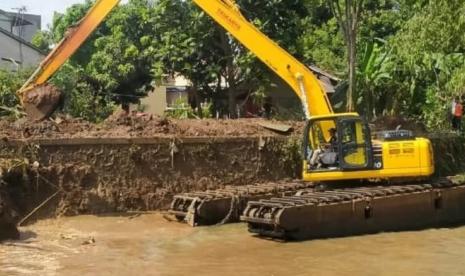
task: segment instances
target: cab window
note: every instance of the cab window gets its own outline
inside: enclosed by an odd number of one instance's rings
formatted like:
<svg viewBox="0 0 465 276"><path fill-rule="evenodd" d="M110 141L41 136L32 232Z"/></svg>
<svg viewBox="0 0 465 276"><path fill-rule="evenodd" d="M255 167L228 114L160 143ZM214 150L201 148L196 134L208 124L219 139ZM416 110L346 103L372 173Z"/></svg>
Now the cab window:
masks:
<svg viewBox="0 0 465 276"><path fill-rule="evenodd" d="M367 156L366 147L367 149L366 132L367 130L365 125L362 121L356 120L348 120L346 121L342 121L340 125L341 133L342 154L342 158L345 164L350 167L361 167L366 166L367 162Z"/></svg>

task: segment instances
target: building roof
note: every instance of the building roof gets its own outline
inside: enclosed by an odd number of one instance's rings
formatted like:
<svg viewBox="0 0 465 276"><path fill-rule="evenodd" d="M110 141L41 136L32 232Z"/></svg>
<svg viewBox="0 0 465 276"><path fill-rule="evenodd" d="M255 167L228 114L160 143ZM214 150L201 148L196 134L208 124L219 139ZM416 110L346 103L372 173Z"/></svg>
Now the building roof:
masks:
<svg viewBox="0 0 465 276"><path fill-rule="evenodd" d="M16 35L1 28L0 29L0 33L2 33L11 38L27 46L43 55L46 55L46 53L29 42Z"/></svg>
<svg viewBox="0 0 465 276"><path fill-rule="evenodd" d="M341 79L329 73L324 71L320 68L314 65L310 65L308 66L311 71L319 75L325 76L326 77L333 81L334 81L338 82L342 80Z"/></svg>
<svg viewBox="0 0 465 276"><path fill-rule="evenodd" d="M13 12L8 12L0 9L0 14L5 16L6 17L10 18L10 22L15 22L15 26L36 25L40 28L41 22L41 16L32 14L22 13L19 17L18 14Z"/></svg>
<svg viewBox="0 0 465 276"><path fill-rule="evenodd" d="M314 65L309 65L308 67L316 76L320 83L320 84L326 92L330 94L335 93L336 89L336 84L341 81L341 79L324 71L318 67Z"/></svg>

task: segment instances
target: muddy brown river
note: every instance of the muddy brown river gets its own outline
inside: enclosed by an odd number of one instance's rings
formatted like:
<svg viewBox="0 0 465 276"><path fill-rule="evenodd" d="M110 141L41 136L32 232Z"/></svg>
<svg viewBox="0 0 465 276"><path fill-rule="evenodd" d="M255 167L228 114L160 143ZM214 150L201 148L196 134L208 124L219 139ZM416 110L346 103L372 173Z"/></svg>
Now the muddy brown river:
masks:
<svg viewBox="0 0 465 276"><path fill-rule="evenodd" d="M83 216L41 221L33 225L22 228L22 240L18 242L8 242L0 245L0 275L189 275L390 275L465 275L465 227L445 229L435 229L413 232L390 233L344 238L298 242L279 242L257 238L247 233L245 224L233 224L220 226L192 228L179 223L166 221L161 214L132 215L123 216Z"/></svg>

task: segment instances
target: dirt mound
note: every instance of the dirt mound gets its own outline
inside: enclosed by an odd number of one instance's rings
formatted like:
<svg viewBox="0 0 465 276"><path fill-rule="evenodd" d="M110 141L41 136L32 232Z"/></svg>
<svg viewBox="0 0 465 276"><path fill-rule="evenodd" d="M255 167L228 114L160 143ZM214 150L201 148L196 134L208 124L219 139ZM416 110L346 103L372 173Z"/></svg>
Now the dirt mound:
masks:
<svg viewBox="0 0 465 276"><path fill-rule="evenodd" d="M0 137L8 139L49 138L77 138L118 137L122 138L129 137L158 137L181 136L197 137L204 136L278 136L283 134L272 131L260 126L261 122L274 122L269 120L259 119L218 120L210 119L205 119L201 120L193 119L178 120L161 117L142 115L135 115L129 116L113 116L102 123L98 124L94 124L78 119L63 117L37 122L31 122L24 119L16 121L0 120ZM291 122L275 122L275 123L291 125L293 129L292 135L300 135L304 126L303 122Z"/></svg>
<svg viewBox="0 0 465 276"><path fill-rule="evenodd" d="M19 235L20 235L15 223L18 219L17 214L14 209L14 207L7 190L7 182L5 182L5 178L11 171L9 170L14 170L13 164L13 160L5 159L0 159L0 242L4 240L11 239L19 239Z"/></svg>
<svg viewBox="0 0 465 276"><path fill-rule="evenodd" d="M4 192L0 192L0 242L4 240L11 239L19 239L19 232L16 226L12 217L12 211L10 206L9 205L9 199L7 198L7 194Z"/></svg>
<svg viewBox="0 0 465 276"><path fill-rule="evenodd" d="M413 131L415 135L427 134L426 126L422 123L411 119L401 117L391 116L385 116L377 118L372 124L374 125L373 131L394 130L399 127L400 129L409 130Z"/></svg>

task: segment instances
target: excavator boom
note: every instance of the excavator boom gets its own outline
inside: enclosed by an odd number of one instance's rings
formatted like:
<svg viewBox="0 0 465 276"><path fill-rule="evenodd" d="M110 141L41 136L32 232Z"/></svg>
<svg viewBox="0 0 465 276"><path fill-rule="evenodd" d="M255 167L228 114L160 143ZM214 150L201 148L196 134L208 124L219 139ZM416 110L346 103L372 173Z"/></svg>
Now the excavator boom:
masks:
<svg viewBox="0 0 465 276"><path fill-rule="evenodd" d="M235 2L231 0L193 0L202 10L208 14L219 24L253 53L288 84L297 95L301 99L307 119L312 115L325 115L333 112L329 101L324 91L316 78L307 67L270 39L244 18ZM63 39L45 59L29 79L18 92L28 115L37 121L49 115L55 108L59 99L57 91L44 84L69 58L80 46L113 8L118 4L120 0L98 0L81 21L70 29Z"/></svg>
<svg viewBox="0 0 465 276"><path fill-rule="evenodd" d="M323 88L322 88L317 79L309 69L309 68L300 62L264 34L246 19L242 15L237 7L233 6L231 1L211 0L193 0L200 8L208 14L242 44L258 57L264 63L287 83L302 101L307 119L312 115L327 115L333 113L330 103Z"/></svg>

